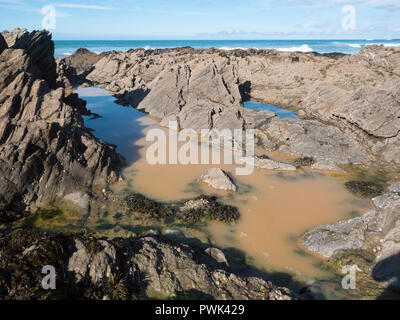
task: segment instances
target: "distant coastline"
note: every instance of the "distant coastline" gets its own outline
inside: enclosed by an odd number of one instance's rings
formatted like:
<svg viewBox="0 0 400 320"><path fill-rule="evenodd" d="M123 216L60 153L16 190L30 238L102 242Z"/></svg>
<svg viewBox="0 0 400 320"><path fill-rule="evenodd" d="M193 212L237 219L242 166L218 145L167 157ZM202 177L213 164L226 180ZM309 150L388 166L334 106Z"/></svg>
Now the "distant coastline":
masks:
<svg viewBox="0 0 400 320"><path fill-rule="evenodd" d="M338 52L348 54L355 54L368 45L383 45L390 48L400 48L400 40L389 40L368 39L364 40L55 40L55 58L62 58L73 54L78 48L85 48L91 51L98 53L115 50L120 51L127 51L131 49L141 48L148 49L160 49L182 47L191 47L197 49L209 48L213 47L219 49L229 50L238 49L248 49L252 48L259 49L275 49L283 51L296 52L310 52L327 53Z"/></svg>

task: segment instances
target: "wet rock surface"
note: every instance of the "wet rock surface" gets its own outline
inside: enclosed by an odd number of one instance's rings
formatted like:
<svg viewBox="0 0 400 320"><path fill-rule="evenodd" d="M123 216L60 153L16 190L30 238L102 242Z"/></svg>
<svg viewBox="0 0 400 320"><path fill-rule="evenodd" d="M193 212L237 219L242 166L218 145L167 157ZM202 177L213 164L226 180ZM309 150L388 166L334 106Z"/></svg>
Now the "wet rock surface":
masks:
<svg viewBox="0 0 400 320"><path fill-rule="evenodd" d="M400 232L400 194L397 181L389 188L389 192L373 199L374 209L363 216L315 228L304 235L301 240L302 244L309 250L324 257L336 260L350 252L354 255L363 255L367 254L373 258L363 262L369 267L367 271L372 278L386 285L393 286L400 288L400 268L397 262L400 255L400 240L399 236Z"/></svg>
<svg viewBox="0 0 400 320"><path fill-rule="evenodd" d="M255 129L259 146L299 157L314 157L316 169L341 171L338 166L351 163L367 165L376 162L400 164L399 133L399 100L400 50L385 48L381 46L369 46L354 55L327 55L280 52L273 50L233 50L228 52L215 49L196 50L188 48L157 50L131 50L125 53L119 52L106 53L96 64L86 78L94 83L105 85L123 104L129 104L162 120L173 118L178 119L181 128L191 128L196 130L212 128L221 129L233 129L250 128ZM293 109L299 112L301 119L280 119L272 113L244 109L242 102L250 99Z"/></svg>
<svg viewBox="0 0 400 320"><path fill-rule="evenodd" d="M208 254L202 250L183 245L168 243L157 235L149 235L135 238L108 240L97 239L89 234L63 235L65 234L52 235L38 231L17 230L0 234L0 299L14 299L34 300L51 299L102 299L121 300L147 298L175 298L184 297L194 299L256 299L287 300L297 298L288 288L279 288L260 278L252 277L242 277L230 272L228 267L221 265L216 269L210 258L204 259ZM41 268L45 265L55 266L56 272L56 290L43 290L41 284L43 276ZM211 254L221 261L224 256L212 249Z"/></svg>

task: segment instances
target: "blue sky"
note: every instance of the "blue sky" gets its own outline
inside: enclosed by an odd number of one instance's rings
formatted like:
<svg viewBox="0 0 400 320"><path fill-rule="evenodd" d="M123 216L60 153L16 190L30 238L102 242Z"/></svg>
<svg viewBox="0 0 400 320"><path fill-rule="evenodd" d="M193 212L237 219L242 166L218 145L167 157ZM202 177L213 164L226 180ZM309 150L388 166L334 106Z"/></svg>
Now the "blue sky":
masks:
<svg viewBox="0 0 400 320"><path fill-rule="evenodd" d="M42 29L42 7L49 4L54 6L57 12L56 29L51 30L55 39L204 39L364 39L368 38L381 39L400 38L400 0L225 0L85 0L79 1L71 0L48 1L44 0L0 0L0 30L22 27L29 29ZM342 11L344 5L353 5L356 10L356 22L355 29L344 29L341 24L345 15Z"/></svg>

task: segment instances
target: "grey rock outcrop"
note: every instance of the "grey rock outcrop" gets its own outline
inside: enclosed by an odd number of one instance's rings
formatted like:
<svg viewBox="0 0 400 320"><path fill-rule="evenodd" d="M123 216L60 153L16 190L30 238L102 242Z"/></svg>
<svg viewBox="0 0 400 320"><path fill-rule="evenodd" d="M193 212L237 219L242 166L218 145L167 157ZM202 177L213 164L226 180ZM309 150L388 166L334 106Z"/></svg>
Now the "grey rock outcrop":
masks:
<svg viewBox="0 0 400 320"><path fill-rule="evenodd" d="M186 245L177 245L166 242L157 235L149 235L129 239L99 240L88 234L72 235L51 235L37 231L17 230L0 234L0 253L4 266L0 275L0 299L41 299L106 299L121 300L143 298L164 298L173 299L181 296L192 299L204 298L223 299L258 299L283 300L296 299L295 295L287 288L280 288L259 278L239 276L231 272L227 266L223 264L216 268L211 257L201 249L192 248ZM57 274L57 288L49 292L41 288L42 263L55 266ZM221 252L216 256L214 251L213 257L221 258Z"/></svg>
<svg viewBox="0 0 400 320"><path fill-rule="evenodd" d="M85 77L93 70L93 66L103 57L103 54L97 54L90 51L86 49L78 49L74 54L66 58L56 60L57 66L57 76L58 74L57 82L61 84L66 88L72 89L73 88L80 85L85 81Z"/></svg>
<svg viewBox="0 0 400 320"><path fill-rule="evenodd" d="M94 137L91 132L84 127L81 115L86 108L84 103L75 95L68 95L62 87L55 89L56 71L54 57L54 45L48 32L35 32L29 33L25 30L2 33L11 47L4 50L0 57L0 207L21 203L28 206L34 202L46 204L77 190L90 189L96 185L104 185L117 179L117 172L124 162L115 152L116 148Z"/></svg>
<svg viewBox="0 0 400 320"><path fill-rule="evenodd" d="M54 44L51 38L51 34L46 31L34 31L30 33L25 29L15 29L10 32L6 31L1 33L7 42L9 48L16 49L20 49L24 51L24 53L30 57L32 64L31 73L34 69L35 77L45 79L49 88L54 89L56 85L56 80L57 76L56 71L56 64L54 58Z"/></svg>
<svg viewBox="0 0 400 320"><path fill-rule="evenodd" d="M191 128L196 130L213 128L220 129L235 129L250 128L255 129L259 146L286 154L315 158L317 169L340 170L338 166L350 163L368 165L375 161L400 165L399 116L400 50L385 48L381 46L371 46L352 56L342 55L327 55L280 52L273 50L236 50L228 51L212 49L196 50L189 48L154 50L147 51L142 49L107 53L96 63L86 78L94 83L105 85L123 104L129 104L162 120L176 118L182 129ZM242 103L244 99L252 99L298 110L303 119L281 119L270 113L244 109Z"/></svg>
<svg viewBox="0 0 400 320"><path fill-rule="evenodd" d="M388 193L373 199L374 209L360 217L315 228L304 235L301 240L302 244L309 250L326 258L330 258L350 250L362 250L375 256L373 277L379 280L385 279L389 284L395 284L400 287L400 266L391 260L396 260L400 255L400 193L398 188L399 184L398 182L390 187Z"/></svg>
<svg viewBox="0 0 400 320"><path fill-rule="evenodd" d="M242 157L238 159L237 158L237 162L241 164L245 164L259 168L264 169L270 170L285 171L295 171L298 169L294 165L287 163L275 160L272 159L266 156L263 157L257 156L253 157Z"/></svg>
<svg viewBox="0 0 400 320"><path fill-rule="evenodd" d="M238 188L237 187L237 186L233 180L230 175L223 170L219 168L214 168L207 171L201 175L198 179L201 182L203 182L211 186L216 189L220 190L224 190L236 192Z"/></svg>

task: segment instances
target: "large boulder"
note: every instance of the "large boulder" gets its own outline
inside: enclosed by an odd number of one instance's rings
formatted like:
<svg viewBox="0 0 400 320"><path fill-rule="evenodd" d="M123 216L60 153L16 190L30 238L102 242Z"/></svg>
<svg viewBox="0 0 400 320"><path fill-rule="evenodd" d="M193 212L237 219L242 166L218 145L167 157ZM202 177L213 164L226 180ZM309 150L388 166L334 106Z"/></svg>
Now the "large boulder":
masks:
<svg viewBox="0 0 400 320"><path fill-rule="evenodd" d="M231 176L223 170L219 168L214 168L207 171L201 175L198 179L201 182L203 182L211 186L216 189L220 190L224 190L236 192L237 190L237 186Z"/></svg>

